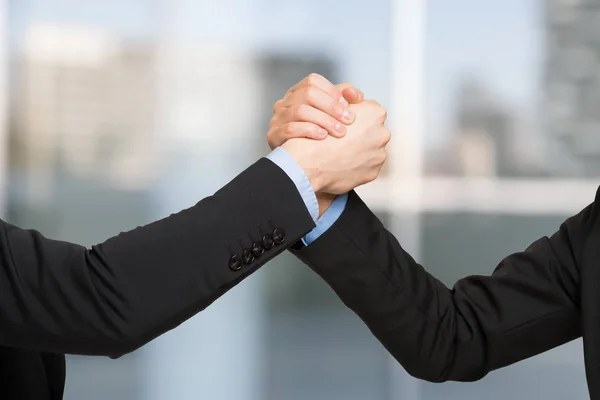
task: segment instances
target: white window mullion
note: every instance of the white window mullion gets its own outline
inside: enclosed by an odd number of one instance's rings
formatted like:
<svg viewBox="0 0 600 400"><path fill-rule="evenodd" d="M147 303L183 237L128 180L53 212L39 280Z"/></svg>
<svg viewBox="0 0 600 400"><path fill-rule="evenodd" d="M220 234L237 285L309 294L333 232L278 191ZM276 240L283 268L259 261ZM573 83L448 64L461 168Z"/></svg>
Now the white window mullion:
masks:
<svg viewBox="0 0 600 400"><path fill-rule="evenodd" d="M414 188L407 187L413 183L400 180L396 181L391 177L385 177L359 189L358 193L372 209L394 213L460 212L500 213L537 215L544 214L571 214L577 212L592 202L600 181L596 179L481 179L467 178L426 178L420 181L418 202L414 202ZM393 197L389 198L389 193L394 193Z"/></svg>
<svg viewBox="0 0 600 400"><path fill-rule="evenodd" d="M391 30L390 47L390 97L388 126L394 135L388 149L389 153L388 180L398 183L394 185L377 184L387 201L383 209L395 209L395 200L402 191L405 199L411 200L413 208L421 202L421 182L424 150L423 143L423 120L425 13L426 0L390 0L390 26ZM390 357L390 399L420 399L421 383L408 375L398 363ZM418 212L403 215L402 224L397 224L395 219L391 219L389 229L402 238L406 249L416 256L419 251L420 225Z"/></svg>

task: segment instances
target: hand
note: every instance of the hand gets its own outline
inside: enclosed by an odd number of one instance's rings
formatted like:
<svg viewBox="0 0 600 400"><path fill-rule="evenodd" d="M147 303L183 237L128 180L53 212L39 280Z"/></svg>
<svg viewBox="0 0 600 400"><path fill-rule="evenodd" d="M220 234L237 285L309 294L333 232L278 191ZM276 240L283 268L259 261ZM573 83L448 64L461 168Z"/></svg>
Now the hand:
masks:
<svg viewBox="0 0 600 400"><path fill-rule="evenodd" d="M387 115L386 110L375 101L368 100L357 104L350 105L349 109L356 115L355 121L352 125L347 127L348 131L344 138L337 138L329 136L323 140L318 141L302 138L294 138L287 141L281 146L292 156L305 172L313 188L316 193L342 194L376 179L387 156L385 147L391 138L390 132L384 125Z"/></svg>
<svg viewBox="0 0 600 400"><path fill-rule="evenodd" d="M325 139L329 134L335 137L343 137L347 130L346 125L353 123L355 118L353 114L348 108L349 103L358 103L364 99L363 93L358 89L347 83L335 86L321 75L311 74L288 91L283 98L275 103L273 116L270 122L270 127L266 137L271 149L276 148L292 138Z"/></svg>

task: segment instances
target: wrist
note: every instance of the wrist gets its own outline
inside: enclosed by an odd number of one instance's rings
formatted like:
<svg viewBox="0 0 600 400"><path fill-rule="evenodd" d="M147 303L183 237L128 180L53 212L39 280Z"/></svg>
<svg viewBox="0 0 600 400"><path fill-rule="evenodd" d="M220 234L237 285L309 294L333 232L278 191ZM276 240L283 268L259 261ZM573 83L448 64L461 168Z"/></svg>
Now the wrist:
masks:
<svg viewBox="0 0 600 400"><path fill-rule="evenodd" d="M318 193L317 191L316 195L319 209L319 217L321 217L327 210L331 205L336 198L336 195L327 193Z"/></svg>
<svg viewBox="0 0 600 400"><path fill-rule="evenodd" d="M295 139L292 139L280 146L285 149L292 158L293 158L303 171L309 181L314 192L317 193L321 192L325 187L325 183L323 180L323 175L317 165L312 154L308 150L305 146L299 146L295 145Z"/></svg>
<svg viewBox="0 0 600 400"><path fill-rule="evenodd" d="M324 185L322 175L318 169L319 168L306 168L301 165L301 167L305 173L310 183L313 190L319 199L320 192L324 189Z"/></svg>

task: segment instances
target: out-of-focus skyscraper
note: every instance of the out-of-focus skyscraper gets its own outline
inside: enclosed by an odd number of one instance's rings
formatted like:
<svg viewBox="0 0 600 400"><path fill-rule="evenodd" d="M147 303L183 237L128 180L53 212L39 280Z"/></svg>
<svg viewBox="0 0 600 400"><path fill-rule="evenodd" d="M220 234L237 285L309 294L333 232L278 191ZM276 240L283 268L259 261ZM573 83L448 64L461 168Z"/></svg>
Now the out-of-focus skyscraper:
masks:
<svg viewBox="0 0 600 400"><path fill-rule="evenodd" d="M455 159L459 175L476 176L489 176L506 175L510 169L510 164L508 160L511 130L510 129L510 119L494 101L493 97L486 87L479 81L472 79L468 79L461 84L458 91L457 102L458 107L455 125L456 132L453 140Z"/></svg>
<svg viewBox="0 0 600 400"><path fill-rule="evenodd" d="M600 172L600 114L598 110L600 99L600 1L544 0L545 9L544 20L546 39L546 48L544 64L543 99L543 108L544 132L552 141L553 158L550 167L555 175L581 176L598 176Z"/></svg>
<svg viewBox="0 0 600 400"><path fill-rule="evenodd" d="M492 177L496 176L511 177L523 175L525 171L524 162L515 150L516 144L516 116L506 107L484 83L473 77L469 77L461 82L458 88L455 102L456 108L451 137L437 157L431 157L432 162L427 167L427 173L449 175L476 177Z"/></svg>

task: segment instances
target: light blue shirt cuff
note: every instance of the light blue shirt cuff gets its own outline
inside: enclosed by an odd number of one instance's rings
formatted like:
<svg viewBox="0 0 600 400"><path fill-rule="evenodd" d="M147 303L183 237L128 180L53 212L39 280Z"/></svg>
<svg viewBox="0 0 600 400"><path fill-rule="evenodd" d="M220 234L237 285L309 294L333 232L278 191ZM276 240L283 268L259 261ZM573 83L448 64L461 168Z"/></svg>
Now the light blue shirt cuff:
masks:
<svg viewBox="0 0 600 400"><path fill-rule="evenodd" d="M302 169L293 158L285 149L278 147L266 156L284 171L294 183L316 225L317 226L302 239L303 243L308 246L318 238L332 226L338 219L345 209L348 198L348 194L338 195L324 214L319 219L319 208L316 196L308 178Z"/></svg>
<svg viewBox="0 0 600 400"><path fill-rule="evenodd" d="M336 222L345 209L348 198L348 193L337 196L330 206L316 222L316 227L302 239L303 243L307 246L314 242Z"/></svg>
<svg viewBox="0 0 600 400"><path fill-rule="evenodd" d="M316 196L311 184L303 170L288 152L280 146L268 154L267 158L281 168L289 177L293 181L305 204L309 213L315 222L316 222L319 217L319 208Z"/></svg>

